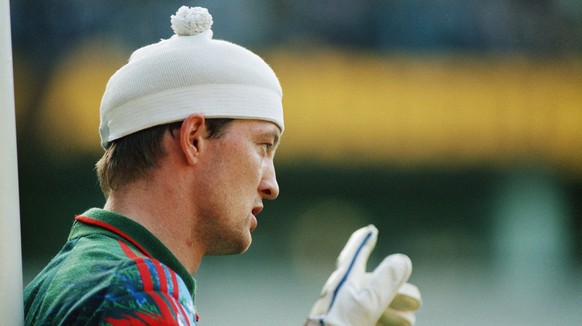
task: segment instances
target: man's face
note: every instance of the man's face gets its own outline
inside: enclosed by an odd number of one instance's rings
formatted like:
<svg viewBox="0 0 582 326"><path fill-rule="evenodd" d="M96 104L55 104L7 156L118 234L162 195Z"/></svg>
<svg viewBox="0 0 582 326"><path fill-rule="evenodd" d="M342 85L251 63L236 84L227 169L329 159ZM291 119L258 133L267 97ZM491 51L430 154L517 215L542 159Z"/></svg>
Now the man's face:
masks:
<svg viewBox="0 0 582 326"><path fill-rule="evenodd" d="M258 226L256 217L263 209L263 199L275 199L279 192L273 160L281 133L278 127L271 122L256 120L234 120L226 127L226 131L218 138L205 139L205 148L200 148L203 154L200 158L201 170L197 202L199 222L196 230L205 248L207 254L217 255L242 253L247 250L252 241L251 232Z"/></svg>

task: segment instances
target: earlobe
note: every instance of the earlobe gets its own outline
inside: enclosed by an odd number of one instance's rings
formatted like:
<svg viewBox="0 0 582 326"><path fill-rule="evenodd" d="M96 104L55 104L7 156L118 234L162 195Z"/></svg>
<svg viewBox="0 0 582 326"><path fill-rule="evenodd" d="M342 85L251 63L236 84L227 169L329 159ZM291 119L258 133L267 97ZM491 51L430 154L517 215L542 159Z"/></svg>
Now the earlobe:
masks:
<svg viewBox="0 0 582 326"><path fill-rule="evenodd" d="M200 114L195 114L190 116L183 121L180 131L180 145L185 158L190 165L195 165L198 161L202 140L204 139L205 125L205 118Z"/></svg>

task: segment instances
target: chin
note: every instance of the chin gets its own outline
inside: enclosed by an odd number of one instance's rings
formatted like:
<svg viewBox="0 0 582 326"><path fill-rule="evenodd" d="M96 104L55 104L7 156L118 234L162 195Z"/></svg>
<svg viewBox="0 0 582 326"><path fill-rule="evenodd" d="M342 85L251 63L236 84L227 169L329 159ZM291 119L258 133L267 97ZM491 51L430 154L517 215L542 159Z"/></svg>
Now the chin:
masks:
<svg viewBox="0 0 582 326"><path fill-rule="evenodd" d="M248 240L243 243L241 243L241 246L240 246L238 251L234 254L241 254L246 252L250 247L252 242L252 238L249 236Z"/></svg>
<svg viewBox="0 0 582 326"><path fill-rule="evenodd" d="M241 254L247 251L252 243L252 238L249 233L247 236L242 237L235 240L231 239L230 241L225 241L216 246L213 250L206 254L211 255L217 256L224 255L234 255Z"/></svg>

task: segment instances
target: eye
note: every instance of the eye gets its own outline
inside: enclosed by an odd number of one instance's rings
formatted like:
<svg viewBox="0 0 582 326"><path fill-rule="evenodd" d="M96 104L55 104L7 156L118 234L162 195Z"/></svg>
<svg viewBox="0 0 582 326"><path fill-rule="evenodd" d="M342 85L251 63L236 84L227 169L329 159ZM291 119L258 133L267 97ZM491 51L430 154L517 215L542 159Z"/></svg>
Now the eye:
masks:
<svg viewBox="0 0 582 326"><path fill-rule="evenodd" d="M261 144L263 148L265 151L265 152L269 153L271 150L273 146L273 144L269 143L265 143Z"/></svg>

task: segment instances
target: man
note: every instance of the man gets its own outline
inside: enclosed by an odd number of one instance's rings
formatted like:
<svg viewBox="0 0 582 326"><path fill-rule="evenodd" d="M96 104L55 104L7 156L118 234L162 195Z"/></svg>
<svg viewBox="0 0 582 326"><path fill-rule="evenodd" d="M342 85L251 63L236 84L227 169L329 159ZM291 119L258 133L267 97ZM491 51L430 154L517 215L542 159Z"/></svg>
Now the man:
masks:
<svg viewBox="0 0 582 326"><path fill-rule="evenodd" d="M255 54L235 44L212 39L212 18L206 9L183 7L170 18L175 36L134 51L127 64L115 73L108 83L102 100L100 134L105 153L97 164L97 174L107 200L103 209L94 208L76 217L68 241L61 251L25 289L26 324L183 325L196 325L198 317L194 304L195 282L193 278L204 256L234 254L245 252L251 244L251 233L257 226L256 216L262 212L264 199L275 199L279 192L273 161L284 127L280 85L272 69ZM365 273L365 263L376 241L377 231L372 225L356 231L340 255L337 269L326 284L308 319L307 324L328 325L373 325L381 321L414 324L414 312L420 304L420 295L415 287L406 283L411 271L410 259L402 255L391 255L372 273Z"/></svg>

